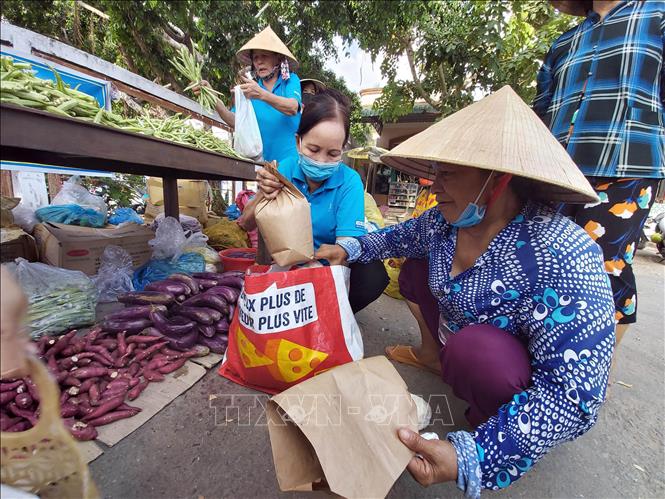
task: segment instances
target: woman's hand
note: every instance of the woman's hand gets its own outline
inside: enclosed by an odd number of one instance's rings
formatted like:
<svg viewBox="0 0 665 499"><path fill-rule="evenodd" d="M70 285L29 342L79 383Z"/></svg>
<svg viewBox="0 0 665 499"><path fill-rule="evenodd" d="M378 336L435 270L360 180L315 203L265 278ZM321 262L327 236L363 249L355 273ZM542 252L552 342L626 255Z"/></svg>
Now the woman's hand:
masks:
<svg viewBox="0 0 665 499"><path fill-rule="evenodd" d="M333 245L323 244L316 253L315 256L316 259L323 259L328 261L332 265L345 265L348 263L346 261L348 256L346 252L342 246L338 245Z"/></svg>
<svg viewBox="0 0 665 499"><path fill-rule="evenodd" d="M212 87L208 81L206 80L201 80L198 85L195 86L191 88L191 89L194 94L198 96L199 95L201 91L201 87L206 87L212 89Z"/></svg>
<svg viewBox="0 0 665 499"><path fill-rule="evenodd" d="M243 76L242 79L243 83L239 86L246 98L251 99L261 99L263 94L266 91L259 86L257 82L248 78Z"/></svg>
<svg viewBox="0 0 665 499"><path fill-rule="evenodd" d="M408 464L407 469L412 475L416 481L425 487L435 483L457 480L457 455L454 447L448 440L426 440L417 433L405 428L398 430L398 436L404 445L423 457L414 456Z"/></svg>
<svg viewBox="0 0 665 499"><path fill-rule="evenodd" d="M257 171L257 180L258 186L266 199L275 199L284 186L279 180L278 178L263 168L262 168Z"/></svg>

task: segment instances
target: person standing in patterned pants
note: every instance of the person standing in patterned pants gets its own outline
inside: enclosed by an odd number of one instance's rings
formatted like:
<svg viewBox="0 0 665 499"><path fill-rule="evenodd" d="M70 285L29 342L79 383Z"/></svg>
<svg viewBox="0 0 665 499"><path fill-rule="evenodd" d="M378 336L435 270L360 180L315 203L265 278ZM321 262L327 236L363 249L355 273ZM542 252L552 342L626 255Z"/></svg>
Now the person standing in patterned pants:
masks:
<svg viewBox="0 0 665 499"><path fill-rule="evenodd" d="M603 250L606 271L610 277L615 301L616 341L618 345L630 324L637 319L637 291L632 265L635 248L656 193L659 181L665 177L665 138L663 102L665 98L665 70L663 66L663 41L665 37L665 2L635 0L551 1L552 5L561 12L586 17L582 23L560 36L549 50L537 77L538 89L533 108L568 152L595 189L601 200L595 204L565 207L565 211L588 233Z"/></svg>

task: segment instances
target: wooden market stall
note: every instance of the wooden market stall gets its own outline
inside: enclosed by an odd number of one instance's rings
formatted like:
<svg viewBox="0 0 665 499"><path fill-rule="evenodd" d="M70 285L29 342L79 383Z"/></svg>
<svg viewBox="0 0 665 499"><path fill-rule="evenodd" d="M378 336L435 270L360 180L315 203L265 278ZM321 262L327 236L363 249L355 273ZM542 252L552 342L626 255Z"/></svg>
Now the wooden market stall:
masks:
<svg viewBox="0 0 665 499"><path fill-rule="evenodd" d="M143 135L128 132L36 110L1 104L0 160L15 161L163 177L165 216L178 216L177 179L226 180L255 180L255 163ZM217 114L205 110L198 103L147 79L71 46L2 21L1 40L3 46L53 62L108 81L119 90L137 98L172 111L181 113L227 131L230 129Z"/></svg>
<svg viewBox="0 0 665 499"><path fill-rule="evenodd" d="M46 112L4 104L0 106L0 146L1 160L40 163L160 177L164 180L165 216L178 216L178 200L177 179L240 180L252 180L256 177L254 163L139 134L132 133Z"/></svg>

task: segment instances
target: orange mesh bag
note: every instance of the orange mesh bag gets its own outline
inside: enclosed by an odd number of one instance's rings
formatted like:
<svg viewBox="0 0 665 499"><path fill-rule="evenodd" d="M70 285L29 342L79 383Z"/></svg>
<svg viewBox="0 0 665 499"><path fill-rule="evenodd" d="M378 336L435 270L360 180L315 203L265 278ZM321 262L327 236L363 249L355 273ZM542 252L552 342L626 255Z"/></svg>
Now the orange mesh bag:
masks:
<svg viewBox="0 0 665 499"><path fill-rule="evenodd" d="M16 433L6 432L0 433L0 481L4 484L38 495L42 498L68 498L95 499L100 496L89 474L88 468L80 453L76 442L70 434L60 417L59 389L43 365L37 359L29 358L30 377L38 388L40 400L40 418L35 426L25 431Z"/></svg>

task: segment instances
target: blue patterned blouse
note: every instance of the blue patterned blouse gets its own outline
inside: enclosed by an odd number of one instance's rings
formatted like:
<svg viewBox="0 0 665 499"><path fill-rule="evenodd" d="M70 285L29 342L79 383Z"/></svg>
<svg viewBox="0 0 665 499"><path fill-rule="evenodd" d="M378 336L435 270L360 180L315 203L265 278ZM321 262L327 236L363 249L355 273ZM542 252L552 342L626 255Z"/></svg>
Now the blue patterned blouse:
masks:
<svg viewBox="0 0 665 499"><path fill-rule="evenodd" d="M517 480L554 446L580 436L593 426L604 398L614 343L614 306L610 284L604 270L601 250L579 226L542 204L527 203L516 218L497 235L473 266L453 278L449 277L455 250L457 230L448 224L436 207L428 211L420 217L362 237L341 242L351 258L364 263L391 257L429 258L429 285L438 302L442 317L453 332L471 324L489 323L523 339L530 353L532 372L531 386L501 407L498 413L471 433L462 431L448 434L458 453L458 485L468 496L478 497L482 488L500 489Z"/></svg>

